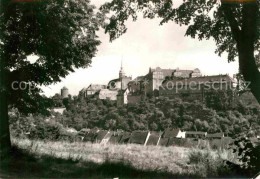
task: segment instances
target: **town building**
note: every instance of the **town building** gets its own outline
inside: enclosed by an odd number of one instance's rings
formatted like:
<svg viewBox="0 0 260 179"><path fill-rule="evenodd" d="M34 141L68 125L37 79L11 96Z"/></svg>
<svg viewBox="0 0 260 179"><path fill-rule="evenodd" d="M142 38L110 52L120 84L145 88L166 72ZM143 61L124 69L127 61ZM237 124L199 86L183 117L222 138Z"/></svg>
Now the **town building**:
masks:
<svg viewBox="0 0 260 179"><path fill-rule="evenodd" d="M99 90L96 94L99 99L107 99L112 101L116 101L117 100L118 90L116 89L112 90L110 89L103 89Z"/></svg>
<svg viewBox="0 0 260 179"><path fill-rule="evenodd" d="M179 68L173 69L161 69L160 67L156 67L155 69L150 68L149 71L149 72L146 76L146 77L149 82L149 92L153 92L155 90L159 90L159 88L162 84L164 80L168 79L181 78L189 78L198 77L202 76L202 75L199 69L197 68L193 70L180 70Z"/></svg>
<svg viewBox="0 0 260 179"><path fill-rule="evenodd" d="M96 84L90 84L88 87L83 89L82 92L84 97L91 96L98 92L102 89L106 89L107 87L106 85Z"/></svg>
<svg viewBox="0 0 260 179"><path fill-rule="evenodd" d="M202 75L199 69L197 68L193 70L180 70L179 68L173 69L162 69L158 67L154 69L150 68L148 73L144 76L139 76L137 77L133 80L128 83L129 94L128 95L128 102L131 103L137 103L144 99L145 99L145 97L149 95L158 96L160 87L163 83L165 81L175 79L186 79L198 77L201 77Z"/></svg>

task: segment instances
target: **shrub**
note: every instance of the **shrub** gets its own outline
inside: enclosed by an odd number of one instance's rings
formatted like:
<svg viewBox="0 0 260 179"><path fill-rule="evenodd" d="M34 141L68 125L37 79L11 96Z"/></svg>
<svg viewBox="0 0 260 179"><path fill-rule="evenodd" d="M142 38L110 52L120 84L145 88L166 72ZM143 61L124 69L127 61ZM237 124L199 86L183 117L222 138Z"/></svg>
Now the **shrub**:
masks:
<svg viewBox="0 0 260 179"><path fill-rule="evenodd" d="M61 135L62 125L56 122L47 122L43 121L43 122L38 123L31 131L29 135L29 138L32 139L49 140L57 140L59 139Z"/></svg>
<svg viewBox="0 0 260 179"><path fill-rule="evenodd" d="M26 138L27 138L28 135L33 127L33 123L34 119L30 117L23 117L11 116L10 119L10 132L13 137Z"/></svg>
<svg viewBox="0 0 260 179"><path fill-rule="evenodd" d="M200 177L213 177L224 176L231 173L229 168L225 163L225 162L221 157L220 155L215 152L208 150L210 149L204 150L196 149L192 149L188 155L189 163L193 168L194 173Z"/></svg>
<svg viewBox="0 0 260 179"><path fill-rule="evenodd" d="M237 137L233 144L233 152L237 154L238 156L239 164L235 164L230 162L226 162L229 163L227 164L234 168L238 168L239 173L248 176L253 176L259 172L260 164L260 149L259 140L258 143L254 142L248 138L243 136L239 136L241 137Z"/></svg>
<svg viewBox="0 0 260 179"><path fill-rule="evenodd" d="M75 133L69 132L63 127L63 125L58 122L54 121L48 120L40 116L34 116L32 117L12 117L10 121L10 128L11 134L13 137L20 138L27 138L37 140L47 140L56 141L60 140L67 141L78 141L77 137Z"/></svg>

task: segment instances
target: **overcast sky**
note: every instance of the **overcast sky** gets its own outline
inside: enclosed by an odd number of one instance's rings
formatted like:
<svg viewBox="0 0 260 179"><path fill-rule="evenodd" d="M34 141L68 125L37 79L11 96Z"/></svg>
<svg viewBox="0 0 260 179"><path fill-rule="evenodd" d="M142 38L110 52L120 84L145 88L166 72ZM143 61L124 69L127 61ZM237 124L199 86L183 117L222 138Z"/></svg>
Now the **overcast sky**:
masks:
<svg viewBox="0 0 260 179"><path fill-rule="evenodd" d="M93 58L91 67L86 69L79 69L69 75L59 83L43 88L45 95L50 96L54 95L56 93L60 93L60 89L64 86L68 87L70 95L77 95L82 88L86 87L92 83L99 84L107 84L110 80L118 77L120 67L121 59L123 59L123 65L126 75L134 77L147 74L150 67L154 68L158 66L162 68L177 68L190 70L192 69L199 68L203 75L229 74L231 76L238 72L238 61L228 63L226 54L219 58L214 52L216 48L215 44L213 40L205 40L201 41L184 36L187 27L183 26L181 27L173 22L159 26L159 19L154 19L152 20L139 18L137 22L128 21L127 24L128 29L126 33L118 39L110 43L108 34L104 34L104 29L97 33L102 43L98 48L98 52L95 58Z"/></svg>

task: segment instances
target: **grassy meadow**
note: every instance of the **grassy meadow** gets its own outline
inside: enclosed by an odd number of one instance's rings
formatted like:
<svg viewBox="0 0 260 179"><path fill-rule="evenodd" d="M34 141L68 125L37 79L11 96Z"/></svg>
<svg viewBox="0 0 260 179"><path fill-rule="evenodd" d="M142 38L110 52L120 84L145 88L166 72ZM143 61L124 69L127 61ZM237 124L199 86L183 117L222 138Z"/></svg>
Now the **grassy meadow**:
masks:
<svg viewBox="0 0 260 179"><path fill-rule="evenodd" d="M130 144L119 145L109 144L104 145L79 142L56 142L34 141L26 139L12 139L13 144L19 152L14 151L15 155L14 159L6 159L1 162L1 173L2 177L42 177L55 178L57 177L76 178L161 178L214 177L236 177L232 171L226 166L224 161L227 160L235 162L236 158L230 151L224 150L215 151L208 148L203 150L196 148L171 147L151 146L145 146Z"/></svg>

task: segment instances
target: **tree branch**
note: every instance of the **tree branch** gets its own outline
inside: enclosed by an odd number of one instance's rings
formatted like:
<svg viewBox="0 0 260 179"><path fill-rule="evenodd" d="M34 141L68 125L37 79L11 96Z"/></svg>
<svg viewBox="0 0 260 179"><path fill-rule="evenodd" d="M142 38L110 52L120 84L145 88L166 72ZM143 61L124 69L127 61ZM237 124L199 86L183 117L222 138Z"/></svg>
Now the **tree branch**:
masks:
<svg viewBox="0 0 260 179"><path fill-rule="evenodd" d="M232 33L234 38L236 41L237 43L239 40L239 38L241 30L240 31L238 23L234 16L234 14L231 7L233 5L228 3L222 2L221 6L224 12L224 14L228 21L231 28Z"/></svg>

